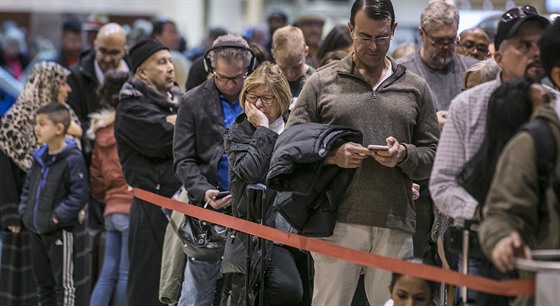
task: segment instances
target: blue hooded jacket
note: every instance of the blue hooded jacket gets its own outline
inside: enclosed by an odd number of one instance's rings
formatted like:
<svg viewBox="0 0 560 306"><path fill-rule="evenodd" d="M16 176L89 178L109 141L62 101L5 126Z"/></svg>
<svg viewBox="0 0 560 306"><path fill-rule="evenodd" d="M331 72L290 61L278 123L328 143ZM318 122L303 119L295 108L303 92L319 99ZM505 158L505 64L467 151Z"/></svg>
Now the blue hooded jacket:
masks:
<svg viewBox="0 0 560 306"><path fill-rule="evenodd" d="M34 161L27 175L20 200L19 212L24 225L33 232L43 234L66 228L71 228L78 223L78 214L85 206L89 198L89 188L86 164L83 157L74 140L66 139L66 146L60 153L53 155L48 155L48 146L42 146L33 153ZM52 222L53 216L58 220L58 225Z"/></svg>

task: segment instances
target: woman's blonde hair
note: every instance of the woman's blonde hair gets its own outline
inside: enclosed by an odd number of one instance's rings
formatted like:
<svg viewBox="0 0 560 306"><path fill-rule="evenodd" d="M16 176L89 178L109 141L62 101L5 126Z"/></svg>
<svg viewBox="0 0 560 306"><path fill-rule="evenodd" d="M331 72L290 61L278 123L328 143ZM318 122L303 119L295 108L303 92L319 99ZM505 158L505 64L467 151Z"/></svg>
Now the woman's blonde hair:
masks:
<svg viewBox="0 0 560 306"><path fill-rule="evenodd" d="M258 66L256 70L251 73L246 79L243 87L240 93L240 104L243 109L245 109L245 94L254 89L263 85L268 87L271 91L275 98L274 101L279 104L280 114L283 115L288 111L290 104L292 98L289 85L287 80L278 66L267 61L265 61Z"/></svg>

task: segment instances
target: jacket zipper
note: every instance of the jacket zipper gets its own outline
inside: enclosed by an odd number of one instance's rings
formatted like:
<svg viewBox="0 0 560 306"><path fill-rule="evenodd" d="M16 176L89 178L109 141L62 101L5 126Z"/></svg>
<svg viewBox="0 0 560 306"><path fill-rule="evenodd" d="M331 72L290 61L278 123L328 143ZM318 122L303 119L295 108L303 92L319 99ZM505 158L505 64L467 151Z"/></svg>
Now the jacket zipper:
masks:
<svg viewBox="0 0 560 306"><path fill-rule="evenodd" d="M49 170L47 167L42 166L41 173L42 177L37 190L36 195L34 206L33 223L35 227L37 233L40 233L39 230L37 223L37 219L39 202L40 194L42 190L44 187Z"/></svg>

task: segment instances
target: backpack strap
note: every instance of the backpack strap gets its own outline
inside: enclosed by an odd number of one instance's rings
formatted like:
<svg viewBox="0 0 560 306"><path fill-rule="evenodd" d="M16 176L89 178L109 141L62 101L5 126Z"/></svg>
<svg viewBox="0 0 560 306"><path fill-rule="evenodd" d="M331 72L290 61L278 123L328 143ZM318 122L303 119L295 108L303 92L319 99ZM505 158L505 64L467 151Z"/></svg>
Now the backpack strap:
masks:
<svg viewBox="0 0 560 306"><path fill-rule="evenodd" d="M536 156L540 196L541 201L543 202L546 190L549 186L553 188L557 196L560 196L560 183L556 175L555 170L557 156L557 146L550 127L546 119L539 117L537 117L523 126L521 130L529 133L533 139ZM557 198L555 208L560 214L560 206Z"/></svg>

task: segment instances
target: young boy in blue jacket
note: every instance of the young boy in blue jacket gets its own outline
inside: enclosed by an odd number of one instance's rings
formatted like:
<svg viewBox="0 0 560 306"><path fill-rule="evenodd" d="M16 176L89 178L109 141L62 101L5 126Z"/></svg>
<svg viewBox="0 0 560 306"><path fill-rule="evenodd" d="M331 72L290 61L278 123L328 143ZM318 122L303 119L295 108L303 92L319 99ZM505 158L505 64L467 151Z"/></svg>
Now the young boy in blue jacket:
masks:
<svg viewBox="0 0 560 306"><path fill-rule="evenodd" d="M68 110L60 103L51 103L39 109L36 115L35 133L39 142L45 144L34 152L34 160L26 178L20 201L19 212L24 225L32 232L31 237L32 265L40 305L74 305L75 291L73 276L75 252L73 242L73 228L79 221L79 214L86 204L88 199L89 191L86 167L82 154L73 140L65 139L65 135L70 124L70 116Z"/></svg>

